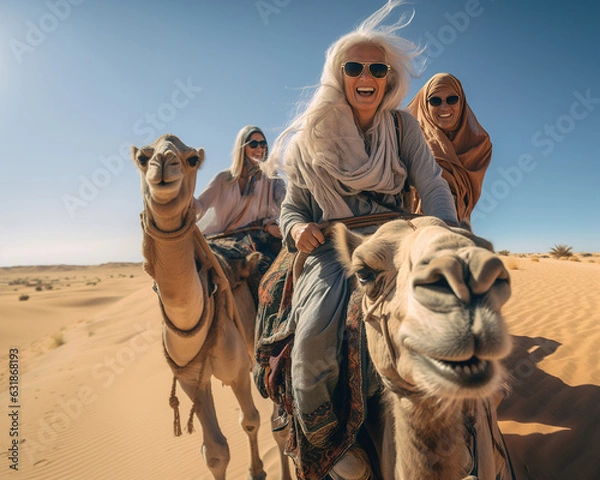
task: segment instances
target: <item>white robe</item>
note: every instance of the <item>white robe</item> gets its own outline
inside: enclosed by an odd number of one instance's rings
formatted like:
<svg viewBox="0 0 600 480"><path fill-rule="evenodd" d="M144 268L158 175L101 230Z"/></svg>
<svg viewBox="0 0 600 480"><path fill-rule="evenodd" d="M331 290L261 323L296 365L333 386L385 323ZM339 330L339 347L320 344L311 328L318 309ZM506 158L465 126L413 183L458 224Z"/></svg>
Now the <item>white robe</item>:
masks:
<svg viewBox="0 0 600 480"><path fill-rule="evenodd" d="M283 181L279 179L269 179L263 175L257 179L252 194L242 196L237 181L232 182L230 172L226 170L217 174L196 200L197 212L197 224L204 235L211 235L244 227L259 220L262 226L279 218L280 206L285 194L285 187Z"/></svg>

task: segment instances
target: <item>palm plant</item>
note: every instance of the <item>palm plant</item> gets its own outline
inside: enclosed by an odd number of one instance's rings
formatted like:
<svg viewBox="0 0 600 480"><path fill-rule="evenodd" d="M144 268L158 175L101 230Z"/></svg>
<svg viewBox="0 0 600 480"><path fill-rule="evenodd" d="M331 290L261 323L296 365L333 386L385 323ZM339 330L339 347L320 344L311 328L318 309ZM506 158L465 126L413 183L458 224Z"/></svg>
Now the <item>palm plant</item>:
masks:
<svg viewBox="0 0 600 480"><path fill-rule="evenodd" d="M563 245L556 245L550 250L549 254L555 258L563 258L563 257L567 258L572 256L573 255L571 246Z"/></svg>

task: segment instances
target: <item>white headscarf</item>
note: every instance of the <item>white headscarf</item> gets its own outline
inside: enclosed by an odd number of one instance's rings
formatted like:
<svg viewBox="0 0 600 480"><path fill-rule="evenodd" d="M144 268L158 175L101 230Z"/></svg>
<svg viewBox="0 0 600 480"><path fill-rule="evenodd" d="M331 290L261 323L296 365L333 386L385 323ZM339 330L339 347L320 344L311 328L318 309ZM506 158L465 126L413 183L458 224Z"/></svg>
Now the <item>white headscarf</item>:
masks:
<svg viewBox="0 0 600 480"><path fill-rule="evenodd" d="M332 109L317 127L317 131L311 136L319 138L320 148L308 148L301 135L293 139L285 156L285 168L289 181L301 188L309 190L323 211L323 219L327 220L351 216L352 212L343 199L348 196L353 196L363 191L375 191L379 193L396 195L401 192L408 173L398 158L398 146L394 120L391 111L381 111L377 113L372 128L366 134L368 144L372 147L369 155L365 148L365 141L359 132L350 107L346 104L340 104Z"/></svg>

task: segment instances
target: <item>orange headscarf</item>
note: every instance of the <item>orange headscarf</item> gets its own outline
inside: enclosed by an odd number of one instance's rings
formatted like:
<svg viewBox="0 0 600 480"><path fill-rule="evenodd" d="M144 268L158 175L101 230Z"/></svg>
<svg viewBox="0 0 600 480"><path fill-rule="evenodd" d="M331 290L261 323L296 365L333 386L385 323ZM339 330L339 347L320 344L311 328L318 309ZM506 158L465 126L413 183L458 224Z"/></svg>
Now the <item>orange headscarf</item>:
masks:
<svg viewBox="0 0 600 480"><path fill-rule="evenodd" d="M485 173L491 159L492 147L489 135L481 126L467 103L465 95L460 81L452 75L447 73L438 73L431 78L419 91L406 108L419 122L427 142L438 164L442 167L443 177L448 183L455 199L458 217L459 221L470 220L470 216L480 196ZM449 88L459 96L459 105L460 119L456 130L447 134L438 127L429 113L427 100L437 92L443 86Z"/></svg>

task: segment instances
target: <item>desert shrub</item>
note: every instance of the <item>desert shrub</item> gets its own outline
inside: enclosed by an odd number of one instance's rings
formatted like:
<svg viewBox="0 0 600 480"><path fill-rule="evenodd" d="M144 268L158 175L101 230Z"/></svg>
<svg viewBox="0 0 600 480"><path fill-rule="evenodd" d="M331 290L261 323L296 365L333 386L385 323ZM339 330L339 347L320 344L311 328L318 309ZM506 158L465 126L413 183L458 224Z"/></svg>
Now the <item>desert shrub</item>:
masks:
<svg viewBox="0 0 600 480"><path fill-rule="evenodd" d="M19 297L19 301L25 301L29 299L30 298L29 295L20 295Z"/></svg>
<svg viewBox="0 0 600 480"><path fill-rule="evenodd" d="M507 264L507 268L510 270L518 270L519 268L518 262L516 259L512 258L508 260Z"/></svg>
<svg viewBox="0 0 600 480"><path fill-rule="evenodd" d="M569 261L576 262L581 262L581 261L578 257L574 256L573 256L569 258Z"/></svg>
<svg viewBox="0 0 600 480"><path fill-rule="evenodd" d="M532 257L531 260L532 262L539 263L540 259L537 257Z"/></svg>
<svg viewBox="0 0 600 480"><path fill-rule="evenodd" d="M557 258L568 258L572 256L573 255L571 246L563 245L555 245L550 251L549 253L552 257Z"/></svg>
<svg viewBox="0 0 600 480"><path fill-rule="evenodd" d="M36 291L42 291L43 289L44 288L40 285L37 285L35 288Z"/></svg>
<svg viewBox="0 0 600 480"><path fill-rule="evenodd" d="M510 255L510 251L508 250L502 250L498 252L498 255L503 256L508 256Z"/></svg>
<svg viewBox="0 0 600 480"><path fill-rule="evenodd" d="M62 333L58 333L53 336L53 341L52 348L57 348L60 346L65 344L66 342Z"/></svg>
<svg viewBox="0 0 600 480"><path fill-rule="evenodd" d="M581 257L585 258L592 257L592 255L593 254L589 253L585 252L587 253L581 253Z"/></svg>

